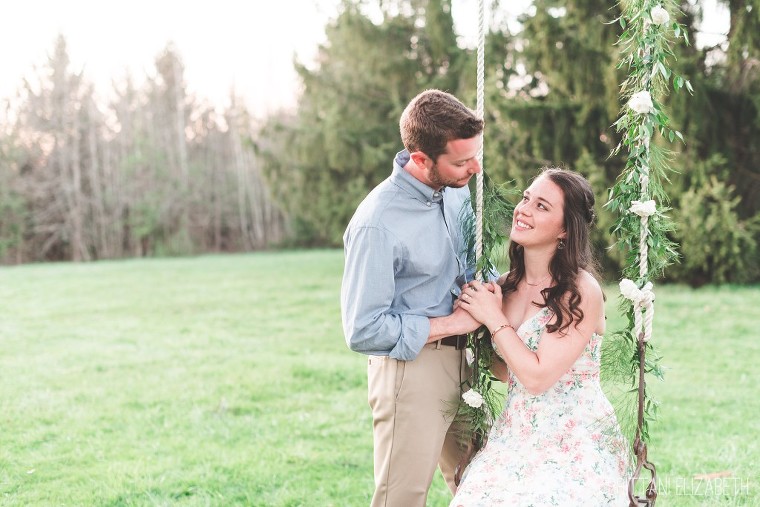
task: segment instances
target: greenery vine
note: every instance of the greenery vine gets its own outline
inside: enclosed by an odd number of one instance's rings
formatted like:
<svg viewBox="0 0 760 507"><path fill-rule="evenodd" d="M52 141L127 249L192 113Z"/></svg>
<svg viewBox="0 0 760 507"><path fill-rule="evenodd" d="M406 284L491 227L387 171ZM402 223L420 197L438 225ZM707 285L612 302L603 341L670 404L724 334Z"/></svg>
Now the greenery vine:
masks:
<svg viewBox="0 0 760 507"><path fill-rule="evenodd" d="M484 325L468 336L466 355L468 363L472 369L472 375L465 383L470 390L465 393L456 410L456 417L464 422L464 434L462 440L473 445L476 450L484 445L490 428L502 410L504 396L496 388L494 382L499 382L491 373L490 368L494 353L489 330ZM513 184L504 184L496 185L484 174L482 218L482 256L475 260L476 219L471 206L465 206L460 220L462 227L468 254L468 266L475 266L475 276L483 281L491 279L498 273L497 265L504 254L508 238L508 231L511 225L514 208L508 196L517 194Z"/></svg>
<svg viewBox="0 0 760 507"><path fill-rule="evenodd" d="M621 86L621 95L625 102L615 126L622 139L611 155L627 150L626 166L610 192L606 207L619 216L611 231L618 247L626 252L626 264L622 274L620 307L628 320L628 327L613 334L610 340L617 349L611 353L621 360L606 361L606 376L630 381L634 392L638 386L640 363L638 340L643 337L645 354L644 372L662 380L663 374L659 353L637 322L637 310L652 318L654 294L651 289L653 280L662 274L664 269L678 258L677 247L669 238L675 226L669 216L668 197L665 186L669 181L671 152L657 143L656 134L664 141L684 140L682 134L671 127L662 101L670 89L694 91L689 81L671 70L669 63L675 56L671 48L677 39L689 44L685 27L672 19L672 13L678 12L678 4L672 0L624 0L620 3L622 16L615 20L623 30L618 41L621 53L618 69L627 68L628 76ZM650 423L656 419L657 403L644 383L644 417L639 429L642 441L648 442ZM648 297L649 309L645 308Z"/></svg>

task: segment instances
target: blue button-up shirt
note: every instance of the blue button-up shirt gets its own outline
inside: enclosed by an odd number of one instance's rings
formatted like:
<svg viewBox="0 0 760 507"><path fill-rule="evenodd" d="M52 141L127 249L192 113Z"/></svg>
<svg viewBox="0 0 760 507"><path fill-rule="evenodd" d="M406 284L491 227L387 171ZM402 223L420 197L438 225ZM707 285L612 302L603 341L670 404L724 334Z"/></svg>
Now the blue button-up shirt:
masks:
<svg viewBox="0 0 760 507"><path fill-rule="evenodd" d="M392 175L374 188L358 207L344 234L345 266L341 294L342 321L346 342L352 350L370 355L386 355L399 360L414 360L427 341L430 329L429 318L448 315L452 312L452 293L457 294L466 272L466 247L460 225L460 218L463 207L471 214L468 187L435 190L419 181L402 168L410 160L408 151L402 151L395 157Z"/></svg>

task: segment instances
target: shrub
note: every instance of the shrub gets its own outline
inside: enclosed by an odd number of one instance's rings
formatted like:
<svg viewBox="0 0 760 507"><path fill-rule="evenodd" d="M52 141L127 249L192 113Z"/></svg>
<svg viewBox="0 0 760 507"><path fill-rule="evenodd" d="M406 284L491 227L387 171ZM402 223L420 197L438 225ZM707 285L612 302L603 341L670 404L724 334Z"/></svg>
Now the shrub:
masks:
<svg viewBox="0 0 760 507"><path fill-rule="evenodd" d="M760 274L758 266L758 233L760 233L760 214L749 220L741 220L736 212L741 198L734 195L734 187L726 184L712 175L702 187L688 189L681 197L677 220L679 224L676 235L681 247L682 265L674 266L673 270L678 277L694 286L699 286L709 282L718 283L744 283L757 280Z"/></svg>

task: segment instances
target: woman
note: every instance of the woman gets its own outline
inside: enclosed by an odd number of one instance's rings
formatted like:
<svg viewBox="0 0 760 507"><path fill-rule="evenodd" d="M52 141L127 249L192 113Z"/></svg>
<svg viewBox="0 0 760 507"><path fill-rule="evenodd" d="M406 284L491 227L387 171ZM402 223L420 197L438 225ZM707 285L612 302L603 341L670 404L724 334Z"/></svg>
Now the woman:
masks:
<svg viewBox="0 0 760 507"><path fill-rule="evenodd" d="M458 304L491 331L493 346L503 363L495 365L494 372L510 386L505 411L494 424L485 447L476 455L466 471L451 506L462 506L627 505L628 447L620 432L611 406L599 384L601 340L605 329L604 296L594 274L589 234L594 217L594 196L589 183L578 173L549 167L532 182L515 210L510 236L511 271L497 284L472 282L464 288Z"/></svg>

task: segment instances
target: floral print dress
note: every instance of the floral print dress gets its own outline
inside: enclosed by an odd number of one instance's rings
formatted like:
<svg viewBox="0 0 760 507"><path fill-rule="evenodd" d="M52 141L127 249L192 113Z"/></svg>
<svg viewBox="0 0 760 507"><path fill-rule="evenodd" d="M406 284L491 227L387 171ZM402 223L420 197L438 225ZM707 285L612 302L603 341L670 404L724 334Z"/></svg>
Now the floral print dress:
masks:
<svg viewBox="0 0 760 507"><path fill-rule="evenodd" d="M599 379L602 336L594 334L578 360L551 388L537 396L531 395L510 371L509 392L505 409L492 428L486 446L473 458L449 507L507 506L522 507L557 506L628 506L627 485L629 473L628 446L620 431L611 405L602 391ZM543 308L519 327L517 334L531 350L537 350L540 338L552 315L548 308Z"/></svg>

